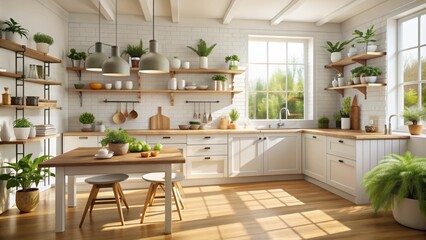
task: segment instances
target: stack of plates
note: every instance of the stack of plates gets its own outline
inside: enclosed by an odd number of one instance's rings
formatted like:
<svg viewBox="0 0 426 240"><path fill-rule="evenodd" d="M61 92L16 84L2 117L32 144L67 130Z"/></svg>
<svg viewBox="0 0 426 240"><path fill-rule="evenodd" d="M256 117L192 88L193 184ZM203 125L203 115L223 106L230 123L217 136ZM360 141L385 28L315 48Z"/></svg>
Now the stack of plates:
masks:
<svg viewBox="0 0 426 240"><path fill-rule="evenodd" d="M56 134L56 130L52 124L48 124L44 125L36 125L36 136L45 136L49 135Z"/></svg>

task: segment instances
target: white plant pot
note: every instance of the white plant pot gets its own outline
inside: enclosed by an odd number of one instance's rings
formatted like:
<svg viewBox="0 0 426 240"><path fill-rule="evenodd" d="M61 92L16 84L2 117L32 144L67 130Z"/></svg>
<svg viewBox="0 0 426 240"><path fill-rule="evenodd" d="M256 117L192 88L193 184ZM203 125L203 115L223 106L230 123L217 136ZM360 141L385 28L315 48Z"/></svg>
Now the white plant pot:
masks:
<svg viewBox="0 0 426 240"><path fill-rule="evenodd" d="M28 139L30 131L30 127L26 128L14 128L14 131L16 139L19 140Z"/></svg>
<svg viewBox="0 0 426 240"><path fill-rule="evenodd" d="M36 136L36 127L32 126L34 127L30 127L29 138L35 138Z"/></svg>
<svg viewBox="0 0 426 240"><path fill-rule="evenodd" d="M199 65L200 69L208 69L208 57L200 57L199 61Z"/></svg>
<svg viewBox="0 0 426 240"><path fill-rule="evenodd" d="M338 86L340 86L338 87L345 86L345 79L343 77L339 77L337 81L338 81Z"/></svg>
<svg viewBox="0 0 426 240"><path fill-rule="evenodd" d="M426 216L422 215L420 211L419 204L418 200L405 198L400 201L395 196L394 201L393 215L396 221L402 225L412 228L422 230L426 230Z"/></svg>
<svg viewBox="0 0 426 240"><path fill-rule="evenodd" d="M83 128L82 131L87 131L85 132L89 131L92 131L93 130L92 125L93 124L83 124Z"/></svg>
<svg viewBox="0 0 426 240"><path fill-rule="evenodd" d="M37 51L39 51L46 54L49 52L49 47L50 45L46 43L36 43L36 47Z"/></svg>
<svg viewBox="0 0 426 240"><path fill-rule="evenodd" d="M365 84L366 83L375 83L377 80L377 76L366 76L368 77L364 77Z"/></svg>
<svg viewBox="0 0 426 240"><path fill-rule="evenodd" d="M347 56L348 54L348 58L349 57L353 56L357 54L357 49L355 47L351 47L351 49L350 47Z"/></svg>
<svg viewBox="0 0 426 240"><path fill-rule="evenodd" d="M360 79L361 84L363 84L367 83L365 79L365 77L361 76Z"/></svg>
<svg viewBox="0 0 426 240"><path fill-rule="evenodd" d="M105 132L106 128L106 126L104 125L98 125L98 131L101 132Z"/></svg>
<svg viewBox="0 0 426 240"><path fill-rule="evenodd" d="M354 84L360 84L360 77L353 77L352 81L353 81Z"/></svg>
<svg viewBox="0 0 426 240"><path fill-rule="evenodd" d="M173 58L171 62L171 67L175 69L179 69L181 66L181 60L177 58Z"/></svg>
<svg viewBox="0 0 426 240"><path fill-rule="evenodd" d="M341 129L347 130L350 129L350 118L341 118Z"/></svg>
<svg viewBox="0 0 426 240"><path fill-rule="evenodd" d="M377 45L371 44L367 46L367 50L365 51L369 52L375 52L377 49ZM365 50L365 46L364 49Z"/></svg>
<svg viewBox="0 0 426 240"><path fill-rule="evenodd" d="M331 57L331 62L333 62L333 63L338 61L342 59L342 55L341 52L334 52L330 54L332 55L331 56L330 59Z"/></svg>
<svg viewBox="0 0 426 240"><path fill-rule="evenodd" d="M11 32L5 32L5 36L6 40L7 40L20 44L24 44L24 40L21 38L19 34L15 34Z"/></svg>

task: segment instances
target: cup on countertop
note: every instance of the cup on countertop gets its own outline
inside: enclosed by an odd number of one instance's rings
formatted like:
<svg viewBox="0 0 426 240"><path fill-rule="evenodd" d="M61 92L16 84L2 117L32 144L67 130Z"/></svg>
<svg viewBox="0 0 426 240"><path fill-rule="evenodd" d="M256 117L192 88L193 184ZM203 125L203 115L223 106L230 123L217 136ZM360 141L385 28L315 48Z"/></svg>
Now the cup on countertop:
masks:
<svg viewBox="0 0 426 240"><path fill-rule="evenodd" d="M112 89L112 83L105 83L105 89L108 90Z"/></svg>
<svg viewBox="0 0 426 240"><path fill-rule="evenodd" d="M125 84L126 89L129 90L133 89L133 82L131 81L126 81Z"/></svg>
<svg viewBox="0 0 426 240"><path fill-rule="evenodd" d="M178 84L177 88L180 90L184 90L185 88L185 80L181 79L183 80L179 80L178 83Z"/></svg>
<svg viewBox="0 0 426 240"><path fill-rule="evenodd" d="M106 148L102 148L96 153L100 156L107 156L109 152Z"/></svg>
<svg viewBox="0 0 426 240"><path fill-rule="evenodd" d="M116 90L120 90L122 87L122 82L120 81L115 81L114 86L114 87Z"/></svg>
<svg viewBox="0 0 426 240"><path fill-rule="evenodd" d="M185 69L189 69L190 67L190 62L186 61L182 63L182 68Z"/></svg>

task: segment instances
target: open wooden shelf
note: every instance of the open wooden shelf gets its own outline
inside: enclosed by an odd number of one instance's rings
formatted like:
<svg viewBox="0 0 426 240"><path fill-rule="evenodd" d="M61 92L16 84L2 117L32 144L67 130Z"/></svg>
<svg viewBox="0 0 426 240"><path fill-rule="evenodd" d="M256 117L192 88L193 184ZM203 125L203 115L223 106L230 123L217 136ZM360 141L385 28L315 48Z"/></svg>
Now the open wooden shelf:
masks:
<svg viewBox="0 0 426 240"><path fill-rule="evenodd" d="M367 52L359 54L349 57L347 57L336 62L325 65L325 68L330 68L336 70L338 73L343 74L343 70L344 66L351 65L349 64L359 63L363 65L366 65L366 61L372 59L381 57L387 54L385 53L387 52Z"/></svg>
<svg viewBox="0 0 426 240"><path fill-rule="evenodd" d="M139 93L142 91L140 90L112 90L102 89L98 90L88 89L76 89L73 91L77 92L81 92L100 93Z"/></svg>
<svg viewBox="0 0 426 240"><path fill-rule="evenodd" d="M61 63L61 59L56 58L38 51L34 49L26 47L25 45L21 45L11 41L4 39L0 39L0 47L6 49L20 53L27 57L28 57L45 62L50 63Z"/></svg>
<svg viewBox="0 0 426 240"><path fill-rule="evenodd" d="M0 72L0 76L4 77L15 78L23 78L24 76L25 75L19 74L18 74L7 72Z"/></svg>
<svg viewBox="0 0 426 240"><path fill-rule="evenodd" d="M59 106L54 107L44 106L34 106L18 105L0 105L1 108L8 108L25 109L56 109L60 110L63 108L61 107L57 107Z"/></svg>
<svg viewBox="0 0 426 240"><path fill-rule="evenodd" d="M34 142L39 142L45 139L55 138L60 136L60 134L50 134L52 135L42 136L38 136L34 138L24 139L26 140L20 140L4 141L0 141L0 145L17 144L24 144Z"/></svg>
<svg viewBox="0 0 426 240"><path fill-rule="evenodd" d="M171 76L177 73L183 73L202 74L241 74L245 72L245 70L237 70L219 69L170 69Z"/></svg>
<svg viewBox="0 0 426 240"><path fill-rule="evenodd" d="M50 85L62 85L62 82L46 80L42 79L36 79L26 78L25 81L27 82L36 83L34 84Z"/></svg>
<svg viewBox="0 0 426 240"><path fill-rule="evenodd" d="M344 90L353 88L358 90L359 91L364 94L366 100L367 98L367 88L372 87L382 87L388 85L385 83L365 83L367 84L362 84L350 85L338 87L329 87L324 89L327 90L331 90L335 91L339 93L344 97Z"/></svg>

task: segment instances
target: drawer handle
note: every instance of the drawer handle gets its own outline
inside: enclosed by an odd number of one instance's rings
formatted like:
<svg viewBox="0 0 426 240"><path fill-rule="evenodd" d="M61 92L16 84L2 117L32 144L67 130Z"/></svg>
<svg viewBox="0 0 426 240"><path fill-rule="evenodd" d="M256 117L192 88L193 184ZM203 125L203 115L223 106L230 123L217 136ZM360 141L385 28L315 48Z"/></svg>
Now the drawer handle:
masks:
<svg viewBox="0 0 426 240"><path fill-rule="evenodd" d="M164 136L163 139L170 139L172 138L168 136Z"/></svg>
<svg viewBox="0 0 426 240"><path fill-rule="evenodd" d="M211 147L206 147L203 149L209 150L210 148Z"/></svg>
<svg viewBox="0 0 426 240"><path fill-rule="evenodd" d="M339 159L338 162L343 163L344 163L344 161Z"/></svg>
<svg viewBox="0 0 426 240"><path fill-rule="evenodd" d="M208 157L205 157L206 158L203 158L207 160L212 158Z"/></svg>
<svg viewBox="0 0 426 240"><path fill-rule="evenodd" d="M210 139L212 137L208 136L203 137L206 139Z"/></svg>
<svg viewBox="0 0 426 240"><path fill-rule="evenodd" d="M87 141L88 137L79 137L79 139L86 139Z"/></svg>
<svg viewBox="0 0 426 240"><path fill-rule="evenodd" d="M267 137L264 137L263 140L267 140Z"/></svg>
<svg viewBox="0 0 426 240"><path fill-rule="evenodd" d="M344 143L344 141L342 140L337 141L340 143Z"/></svg>
<svg viewBox="0 0 426 240"><path fill-rule="evenodd" d="M312 136L312 138L316 139L317 137L316 136Z"/></svg>

